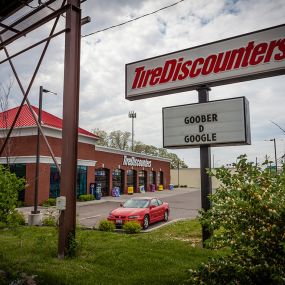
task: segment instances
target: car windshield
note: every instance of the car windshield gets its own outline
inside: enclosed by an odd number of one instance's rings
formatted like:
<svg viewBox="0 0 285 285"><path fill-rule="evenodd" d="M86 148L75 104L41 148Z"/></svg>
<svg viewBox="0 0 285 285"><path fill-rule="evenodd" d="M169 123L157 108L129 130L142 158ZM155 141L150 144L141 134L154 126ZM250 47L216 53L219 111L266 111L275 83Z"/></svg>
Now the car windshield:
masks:
<svg viewBox="0 0 285 285"><path fill-rule="evenodd" d="M123 205L124 208L147 208L149 204L149 200L135 199L130 199L126 201Z"/></svg>

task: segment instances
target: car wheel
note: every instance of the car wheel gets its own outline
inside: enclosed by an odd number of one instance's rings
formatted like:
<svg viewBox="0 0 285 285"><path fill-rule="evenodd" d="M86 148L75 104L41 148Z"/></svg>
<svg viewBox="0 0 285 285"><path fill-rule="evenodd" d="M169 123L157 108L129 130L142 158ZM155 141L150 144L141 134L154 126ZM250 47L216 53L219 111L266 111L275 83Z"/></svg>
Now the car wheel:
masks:
<svg viewBox="0 0 285 285"><path fill-rule="evenodd" d="M143 221L143 229L147 229L149 226L149 216L147 215L145 215Z"/></svg>
<svg viewBox="0 0 285 285"><path fill-rule="evenodd" d="M169 217L169 215L167 209L164 213L164 221L167 222Z"/></svg>

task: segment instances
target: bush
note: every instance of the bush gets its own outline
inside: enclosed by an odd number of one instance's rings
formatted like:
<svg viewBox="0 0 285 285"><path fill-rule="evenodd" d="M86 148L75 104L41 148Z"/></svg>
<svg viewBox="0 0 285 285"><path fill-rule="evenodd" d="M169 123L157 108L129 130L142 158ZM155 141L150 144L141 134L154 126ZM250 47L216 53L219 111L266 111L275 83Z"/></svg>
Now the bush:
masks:
<svg viewBox="0 0 285 285"><path fill-rule="evenodd" d="M55 217L51 215L44 217L42 221L42 225L45 226L55 227L57 225L57 221Z"/></svg>
<svg viewBox="0 0 285 285"><path fill-rule="evenodd" d="M95 198L93 194L87 194L83 195L80 195L78 199L80 201L90 201L95 199Z"/></svg>
<svg viewBox="0 0 285 285"><path fill-rule="evenodd" d="M55 206L56 204L56 198L48 198L48 200L44 201L42 204L42 206L46 207Z"/></svg>
<svg viewBox="0 0 285 285"><path fill-rule="evenodd" d="M4 168L1 164L0 166L0 190L1 188L0 195L0 222L9 226L9 223L13 220L9 216L14 214L14 211L17 205L18 196L19 192L23 190L25 186L25 180L21 178L17 178L15 174L10 172L8 168Z"/></svg>
<svg viewBox="0 0 285 285"><path fill-rule="evenodd" d="M25 225L26 223L25 224L25 219L23 213L16 211L18 210L13 210L15 211L12 211L8 218L8 223L10 226L14 226Z"/></svg>
<svg viewBox="0 0 285 285"><path fill-rule="evenodd" d="M140 233L141 229L141 224L139 222L135 221L129 221L125 223L122 228L123 228L124 231L130 234L133 234Z"/></svg>
<svg viewBox="0 0 285 285"><path fill-rule="evenodd" d="M238 157L238 162L234 165L236 169L235 174L225 168L217 169L215 174L209 173L222 181L221 185L211 197L212 207L209 211L202 213L200 220L214 234L207 244L212 248L230 247L231 252L228 256L217 259L212 259L207 263L202 265L196 270L192 271L190 284L284 284L285 276L285 232L285 165L279 174L271 173L269 169L264 169L247 162L246 155ZM263 166L269 163L266 161Z"/></svg>
<svg viewBox="0 0 285 285"><path fill-rule="evenodd" d="M101 222L100 220L99 229L100 231L113 232L115 229L115 224L113 222L106 220L102 220Z"/></svg>

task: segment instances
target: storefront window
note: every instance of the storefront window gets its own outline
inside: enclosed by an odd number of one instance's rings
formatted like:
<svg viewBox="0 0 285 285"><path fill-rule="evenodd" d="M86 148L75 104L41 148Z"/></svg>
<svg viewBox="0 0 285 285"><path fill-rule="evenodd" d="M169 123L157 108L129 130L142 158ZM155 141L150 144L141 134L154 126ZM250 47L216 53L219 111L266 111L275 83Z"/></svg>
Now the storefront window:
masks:
<svg viewBox="0 0 285 285"><path fill-rule="evenodd" d="M123 170L119 169L115 169L114 171L113 169L112 176L112 180L113 186L112 188L118 187L120 191L120 194L123 194L123 179L124 177Z"/></svg>
<svg viewBox="0 0 285 285"><path fill-rule="evenodd" d="M86 194L87 184L87 167L85 166L77 166L77 196L78 198L81 194L82 195Z"/></svg>
<svg viewBox="0 0 285 285"><path fill-rule="evenodd" d="M60 176L58 171L55 165L51 165L50 168L50 193L49 197L54 198L55 198L60 196ZM85 166L77 166L77 187L76 185L77 193L77 197L83 194L86 194L87 180L87 167Z"/></svg>
<svg viewBox="0 0 285 285"><path fill-rule="evenodd" d="M145 186L146 182L145 184L146 178L146 171L143 170L138 172L139 180L139 186Z"/></svg>
<svg viewBox="0 0 285 285"><path fill-rule="evenodd" d="M137 172L134 170L127 170L127 186L129 187L133 187L135 193L136 190L137 192L137 183L136 179L138 178L136 178Z"/></svg>
<svg viewBox="0 0 285 285"><path fill-rule="evenodd" d="M49 197L51 198L55 198L60 196L60 176L58 171L55 165L51 165L50 168L50 192Z"/></svg>
<svg viewBox="0 0 285 285"><path fill-rule="evenodd" d="M163 185L164 184L163 181L164 180L163 177L163 173L164 172L160 171L160 184Z"/></svg>
<svg viewBox="0 0 285 285"><path fill-rule="evenodd" d="M160 172L157 172L156 179L156 184L159 185L160 183Z"/></svg>
<svg viewBox="0 0 285 285"><path fill-rule="evenodd" d="M156 175L155 171L150 171L149 174L149 183L152 184L156 184L155 180L156 182L156 177L155 173Z"/></svg>
<svg viewBox="0 0 285 285"><path fill-rule="evenodd" d="M100 169L96 169L95 172L95 179L96 187L100 188L103 196L108 196L109 194L109 177L110 173L109 169L106 169L102 168Z"/></svg>

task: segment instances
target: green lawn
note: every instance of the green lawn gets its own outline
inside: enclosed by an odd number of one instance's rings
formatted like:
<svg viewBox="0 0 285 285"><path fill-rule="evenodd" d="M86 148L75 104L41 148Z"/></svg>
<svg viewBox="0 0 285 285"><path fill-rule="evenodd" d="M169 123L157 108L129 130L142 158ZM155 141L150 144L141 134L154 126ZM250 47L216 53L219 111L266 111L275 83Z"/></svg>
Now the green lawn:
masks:
<svg viewBox="0 0 285 285"><path fill-rule="evenodd" d="M153 232L134 235L129 235L121 233L110 233L87 230L77 230L77 237L80 247L78 257L71 259L57 260L57 229L48 227L22 227L15 230L0 230L0 268L10 274L11 279L23 272L29 275L37 275L37 284L104 284L108 285L119 284L166 284L182 284L187 278L187 272L189 268L194 268L202 262L207 260L207 257L217 255L217 252L212 251L201 248L201 230L197 221L185 221L167 226Z"/></svg>

